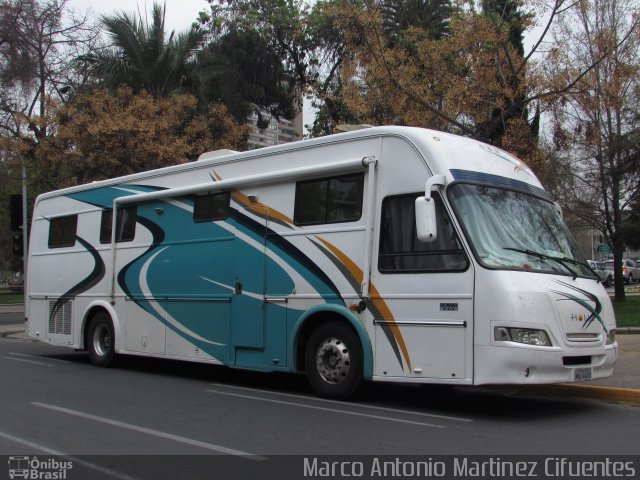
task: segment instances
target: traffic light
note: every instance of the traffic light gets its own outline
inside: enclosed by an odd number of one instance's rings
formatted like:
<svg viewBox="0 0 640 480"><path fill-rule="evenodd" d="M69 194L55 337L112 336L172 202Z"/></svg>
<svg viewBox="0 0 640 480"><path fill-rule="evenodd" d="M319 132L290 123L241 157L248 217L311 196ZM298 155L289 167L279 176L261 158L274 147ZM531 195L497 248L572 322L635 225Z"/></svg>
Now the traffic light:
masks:
<svg viewBox="0 0 640 480"><path fill-rule="evenodd" d="M15 232L19 231L22 226L23 222L22 196L23 195L10 195L10 209L11 231Z"/></svg>
<svg viewBox="0 0 640 480"><path fill-rule="evenodd" d="M13 253L19 257L22 257L24 253L23 242L23 232L19 231L20 232L13 232L12 234L13 246Z"/></svg>

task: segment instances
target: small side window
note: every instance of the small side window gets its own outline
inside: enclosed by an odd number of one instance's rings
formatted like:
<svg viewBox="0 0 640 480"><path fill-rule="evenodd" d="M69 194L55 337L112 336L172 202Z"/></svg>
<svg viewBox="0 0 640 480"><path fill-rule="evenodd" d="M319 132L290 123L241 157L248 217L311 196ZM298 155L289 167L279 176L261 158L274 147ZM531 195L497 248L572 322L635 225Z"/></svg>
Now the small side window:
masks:
<svg viewBox="0 0 640 480"><path fill-rule="evenodd" d="M217 221L225 219L229 216L230 200L230 192L219 192L211 194L196 197L194 205L193 219L195 223L200 223L204 222Z"/></svg>
<svg viewBox="0 0 640 480"><path fill-rule="evenodd" d="M113 209L102 210L100 230L100 244L106 244L111 242L112 223L113 213Z"/></svg>
<svg viewBox="0 0 640 480"><path fill-rule="evenodd" d="M116 242L125 242L132 241L135 236L136 222L137 206L130 206L128 207L118 209L116 223L117 221L116 236Z"/></svg>
<svg viewBox="0 0 640 480"><path fill-rule="evenodd" d="M364 173L348 175L303 181L296 183L296 192L294 212L294 224L299 225L308 225L356 221L361 218L362 212Z"/></svg>
<svg viewBox="0 0 640 480"><path fill-rule="evenodd" d="M50 221L50 226L48 242L48 247L53 248L70 247L75 245L76 240L77 224L78 216L76 215L52 218Z"/></svg>
<svg viewBox="0 0 640 480"><path fill-rule="evenodd" d="M118 210L116 236L116 242L126 242L131 241L135 238L137 206L129 206ZM113 209L107 209L102 212L100 231L100 244L106 244L111 242L112 226Z"/></svg>

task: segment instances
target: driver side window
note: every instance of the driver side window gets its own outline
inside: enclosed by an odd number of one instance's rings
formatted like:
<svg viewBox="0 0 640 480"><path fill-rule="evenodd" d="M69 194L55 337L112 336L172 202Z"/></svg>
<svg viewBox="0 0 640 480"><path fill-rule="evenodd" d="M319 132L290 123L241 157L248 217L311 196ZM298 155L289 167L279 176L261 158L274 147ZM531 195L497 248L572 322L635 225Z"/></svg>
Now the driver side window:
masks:
<svg viewBox="0 0 640 480"><path fill-rule="evenodd" d="M419 241L416 234L415 215L415 199L424 193L412 194L388 197L383 200L380 233L380 242L378 264L379 272L386 273L428 272L462 271L467 269L468 262L452 224L449 216L443 206L441 197L434 192L433 196L435 203L438 222L438 237L436 241L429 243L424 243Z"/></svg>

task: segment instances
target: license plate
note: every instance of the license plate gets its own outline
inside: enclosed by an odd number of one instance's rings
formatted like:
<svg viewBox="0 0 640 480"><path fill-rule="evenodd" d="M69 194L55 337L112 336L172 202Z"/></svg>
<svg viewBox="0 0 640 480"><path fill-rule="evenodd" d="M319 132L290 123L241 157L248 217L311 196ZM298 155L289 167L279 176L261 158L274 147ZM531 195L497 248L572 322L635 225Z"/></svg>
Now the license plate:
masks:
<svg viewBox="0 0 640 480"><path fill-rule="evenodd" d="M574 370L574 381L591 380L592 378L592 368L578 368Z"/></svg>

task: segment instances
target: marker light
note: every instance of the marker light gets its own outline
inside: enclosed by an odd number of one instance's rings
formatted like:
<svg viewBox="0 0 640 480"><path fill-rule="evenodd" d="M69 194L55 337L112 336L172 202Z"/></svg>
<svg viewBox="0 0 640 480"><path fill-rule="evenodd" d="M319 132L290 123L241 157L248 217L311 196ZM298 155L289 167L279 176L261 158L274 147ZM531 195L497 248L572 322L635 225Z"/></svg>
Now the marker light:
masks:
<svg viewBox="0 0 640 480"><path fill-rule="evenodd" d="M495 327L494 332L494 338L498 341L510 341L529 345L544 346L551 346L551 343L547 334L544 330L528 329L504 327Z"/></svg>
<svg viewBox="0 0 640 480"><path fill-rule="evenodd" d="M610 329L607 336L607 340L606 344L609 345L615 343L616 339L616 330L614 329Z"/></svg>

